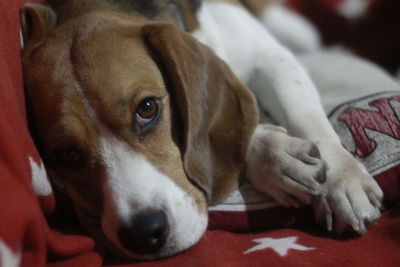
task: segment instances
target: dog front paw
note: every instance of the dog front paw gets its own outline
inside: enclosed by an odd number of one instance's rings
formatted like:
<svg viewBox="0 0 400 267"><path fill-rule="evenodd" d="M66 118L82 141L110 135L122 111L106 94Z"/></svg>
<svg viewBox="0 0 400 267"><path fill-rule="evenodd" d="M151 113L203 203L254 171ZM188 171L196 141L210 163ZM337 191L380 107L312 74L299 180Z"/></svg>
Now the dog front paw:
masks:
<svg viewBox="0 0 400 267"><path fill-rule="evenodd" d="M311 204L313 196L320 194L320 183L326 182L326 174L325 164L321 159L318 148L311 142L294 137L288 136L285 129L272 125L264 124L258 126L253 135L248 150L246 157L246 169L248 178L256 189L271 196L280 204L287 207L299 207L305 204Z"/></svg>
<svg viewBox="0 0 400 267"><path fill-rule="evenodd" d="M313 206L317 221L326 224L327 230L333 230L338 233L353 232L360 234L366 233L369 225L374 224L381 214L380 210L383 197L383 192L373 178L367 171L364 166L360 163L346 151L343 150L338 154L334 163L328 162L329 166L327 173L327 182L321 186L321 190L322 194L313 199Z"/></svg>

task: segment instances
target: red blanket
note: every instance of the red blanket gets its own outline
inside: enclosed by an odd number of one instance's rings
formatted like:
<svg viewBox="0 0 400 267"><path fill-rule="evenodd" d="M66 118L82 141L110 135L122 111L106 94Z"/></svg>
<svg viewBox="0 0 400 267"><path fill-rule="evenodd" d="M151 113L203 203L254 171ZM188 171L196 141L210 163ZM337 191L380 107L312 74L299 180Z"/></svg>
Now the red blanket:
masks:
<svg viewBox="0 0 400 267"><path fill-rule="evenodd" d="M137 266L210 266L355 266L400 266L400 209L387 212L377 225L371 228L370 232L364 237L346 240L334 239L329 236L311 228L306 228L302 230L282 229L253 234L236 234L220 230L208 231L201 241L193 248L178 256L158 262L137 264Z"/></svg>
<svg viewBox="0 0 400 267"><path fill-rule="evenodd" d="M19 60L19 30L18 9L27 0L1 0L0 5L0 15L2 19L0 26L0 123L0 266L43 266L47 264L54 266L101 266L106 261L96 252L93 240L78 228L74 220L54 211L57 205L43 165L28 130L28 124L25 108L21 70ZM393 160L374 175L386 193L386 205L390 208L379 221L365 236L351 239L339 239L326 233L315 226L310 209L286 209L276 206L268 200L248 203L246 213L243 205L233 205L234 198L210 211L210 229L196 246L177 256L155 262L130 264L125 266L272 266L300 266L304 265L335 266L400 266L400 207L395 208L400 198L400 185L398 161ZM400 135L400 128L394 123L394 132ZM377 96L377 99L385 99L392 96Z"/></svg>

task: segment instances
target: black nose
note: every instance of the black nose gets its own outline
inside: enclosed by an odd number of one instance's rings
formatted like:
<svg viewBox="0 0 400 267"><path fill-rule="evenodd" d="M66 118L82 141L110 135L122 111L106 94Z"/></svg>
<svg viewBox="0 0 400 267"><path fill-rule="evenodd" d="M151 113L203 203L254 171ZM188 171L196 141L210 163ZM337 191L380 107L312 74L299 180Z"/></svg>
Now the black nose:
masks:
<svg viewBox="0 0 400 267"><path fill-rule="evenodd" d="M165 244L168 233L168 222L167 217L164 211L149 211L138 215L134 217L130 224L122 227L120 229L118 232L118 236L121 243L126 249L130 250L135 253L140 254L147 254L156 252Z"/></svg>

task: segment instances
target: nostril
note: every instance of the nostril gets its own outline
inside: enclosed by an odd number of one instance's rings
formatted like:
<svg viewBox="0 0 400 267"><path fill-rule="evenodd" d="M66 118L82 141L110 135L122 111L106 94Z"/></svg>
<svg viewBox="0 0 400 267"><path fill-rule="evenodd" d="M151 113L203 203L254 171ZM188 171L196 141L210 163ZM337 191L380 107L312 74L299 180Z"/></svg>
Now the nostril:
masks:
<svg viewBox="0 0 400 267"><path fill-rule="evenodd" d="M156 241L162 238L165 233L165 231L163 227L158 227L160 228L157 228L154 232L151 237L154 241Z"/></svg>
<svg viewBox="0 0 400 267"><path fill-rule="evenodd" d="M154 253L158 251L165 244L169 230L167 216L164 211L149 211L138 215L134 217L130 223L120 228L118 232L118 236L120 240L122 245L127 249L139 254L143 254Z"/></svg>

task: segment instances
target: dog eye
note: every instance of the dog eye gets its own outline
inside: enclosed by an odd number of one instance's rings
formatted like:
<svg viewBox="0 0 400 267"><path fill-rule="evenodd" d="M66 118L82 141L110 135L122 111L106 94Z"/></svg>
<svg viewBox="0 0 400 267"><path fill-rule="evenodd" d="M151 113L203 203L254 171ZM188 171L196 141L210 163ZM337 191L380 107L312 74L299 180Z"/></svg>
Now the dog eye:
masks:
<svg viewBox="0 0 400 267"><path fill-rule="evenodd" d="M155 119L159 114L159 109L160 109L158 101L153 97L148 97L150 98L145 98L138 106L136 112L136 120L139 127L144 127L151 122L155 120Z"/></svg>
<svg viewBox="0 0 400 267"><path fill-rule="evenodd" d="M57 164L61 166L70 170L78 170L82 168L84 164L84 162L82 154L77 150L73 148L57 148L59 149L55 149L53 153L55 157Z"/></svg>

